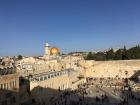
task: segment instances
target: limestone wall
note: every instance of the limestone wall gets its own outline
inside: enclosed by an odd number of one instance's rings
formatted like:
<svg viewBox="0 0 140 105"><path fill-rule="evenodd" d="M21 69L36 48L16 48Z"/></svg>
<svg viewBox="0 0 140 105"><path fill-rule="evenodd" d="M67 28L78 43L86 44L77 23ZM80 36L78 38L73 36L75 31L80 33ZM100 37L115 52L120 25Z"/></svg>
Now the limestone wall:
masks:
<svg viewBox="0 0 140 105"><path fill-rule="evenodd" d="M120 78L124 78L128 77L127 78L132 76L136 71L140 70L140 60L115 60L111 61L83 61L80 63L81 65L84 69L83 73L84 72L85 72L84 74L88 77L116 77L116 76Z"/></svg>
<svg viewBox="0 0 140 105"><path fill-rule="evenodd" d="M58 89L63 90L67 89L69 86L69 79L67 74L65 75L64 75L52 78L47 80L36 82L31 82L30 85L30 90L32 91L33 88L39 86L45 88L50 88L58 90Z"/></svg>
<svg viewBox="0 0 140 105"><path fill-rule="evenodd" d="M19 74L17 73L13 73L15 74L1 75L0 78L0 89L13 90L17 90L18 92L19 86Z"/></svg>
<svg viewBox="0 0 140 105"><path fill-rule="evenodd" d="M51 103L50 101L52 97L54 97L59 94L59 90L64 90L69 88L70 86L70 84L69 79L67 74L65 75L63 75L58 77L54 77L54 78L43 81L37 82L32 82L30 83L31 97L37 101L38 102L43 103L43 102L48 105L52 104Z"/></svg>
<svg viewBox="0 0 140 105"><path fill-rule="evenodd" d="M0 105L19 105L19 96L18 98L19 93L18 95L19 89L19 78L18 73L14 73L16 74L1 75L0 76Z"/></svg>

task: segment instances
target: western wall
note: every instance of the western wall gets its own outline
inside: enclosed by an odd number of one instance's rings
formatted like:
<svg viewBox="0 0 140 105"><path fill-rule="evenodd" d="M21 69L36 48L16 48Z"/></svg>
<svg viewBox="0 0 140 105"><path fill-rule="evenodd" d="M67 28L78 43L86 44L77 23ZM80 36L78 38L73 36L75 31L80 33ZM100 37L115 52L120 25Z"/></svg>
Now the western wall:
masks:
<svg viewBox="0 0 140 105"><path fill-rule="evenodd" d="M99 61L87 60L85 61L81 61L80 64L84 69L83 74L84 75L87 77L110 77L115 78L113 77L124 78L129 78L133 76L134 74L140 70L140 60L120 60L104 61Z"/></svg>

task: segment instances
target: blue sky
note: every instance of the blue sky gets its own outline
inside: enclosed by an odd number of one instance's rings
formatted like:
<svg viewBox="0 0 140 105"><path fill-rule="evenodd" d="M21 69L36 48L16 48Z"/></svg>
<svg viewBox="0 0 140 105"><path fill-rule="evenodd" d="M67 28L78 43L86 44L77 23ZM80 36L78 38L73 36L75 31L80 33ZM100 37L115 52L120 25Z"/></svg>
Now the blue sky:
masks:
<svg viewBox="0 0 140 105"><path fill-rule="evenodd" d="M25 55L43 55L44 51L44 45L47 40L52 46L59 47L62 52L81 51L91 51L101 50L112 47L116 48L121 47L125 45L129 47L140 43L140 0L0 0L0 43L1 41L0 48L0 55L16 55L20 54Z"/></svg>

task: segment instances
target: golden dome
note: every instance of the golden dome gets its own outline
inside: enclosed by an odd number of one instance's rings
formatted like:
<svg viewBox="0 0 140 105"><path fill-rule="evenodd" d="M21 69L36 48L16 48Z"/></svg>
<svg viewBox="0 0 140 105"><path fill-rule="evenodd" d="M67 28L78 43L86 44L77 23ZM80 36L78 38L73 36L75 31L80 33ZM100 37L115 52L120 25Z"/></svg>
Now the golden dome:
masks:
<svg viewBox="0 0 140 105"><path fill-rule="evenodd" d="M55 55L60 53L59 49L55 47L52 47L50 50L51 54L55 54Z"/></svg>

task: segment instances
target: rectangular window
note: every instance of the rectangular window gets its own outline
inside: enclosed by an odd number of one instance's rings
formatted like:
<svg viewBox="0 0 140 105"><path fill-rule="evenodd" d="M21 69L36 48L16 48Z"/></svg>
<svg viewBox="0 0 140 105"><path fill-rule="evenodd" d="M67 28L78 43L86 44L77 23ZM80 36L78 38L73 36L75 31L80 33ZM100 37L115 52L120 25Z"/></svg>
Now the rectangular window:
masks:
<svg viewBox="0 0 140 105"><path fill-rule="evenodd" d="M43 79L43 77L40 77L40 81L44 80Z"/></svg>
<svg viewBox="0 0 140 105"><path fill-rule="evenodd" d="M0 89L3 89L3 84L0 84Z"/></svg>
<svg viewBox="0 0 140 105"><path fill-rule="evenodd" d="M50 78L50 75L48 75L48 78Z"/></svg>
<svg viewBox="0 0 140 105"><path fill-rule="evenodd" d="M6 89L6 83L4 83L4 89Z"/></svg>
<svg viewBox="0 0 140 105"><path fill-rule="evenodd" d="M52 73L51 78L53 78L53 74Z"/></svg>
<svg viewBox="0 0 140 105"><path fill-rule="evenodd" d="M44 76L44 80L47 80L47 76Z"/></svg>
<svg viewBox="0 0 140 105"><path fill-rule="evenodd" d="M8 89L8 83L6 83L6 89Z"/></svg>
<svg viewBox="0 0 140 105"><path fill-rule="evenodd" d="M10 89L12 86L12 82L10 82Z"/></svg>

